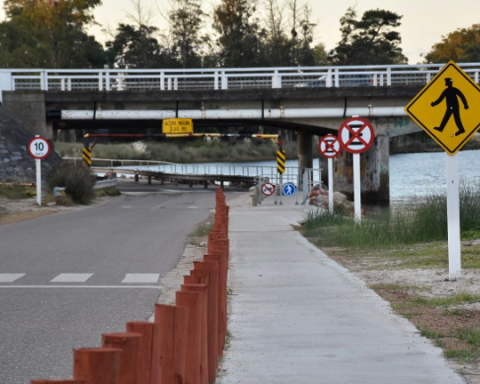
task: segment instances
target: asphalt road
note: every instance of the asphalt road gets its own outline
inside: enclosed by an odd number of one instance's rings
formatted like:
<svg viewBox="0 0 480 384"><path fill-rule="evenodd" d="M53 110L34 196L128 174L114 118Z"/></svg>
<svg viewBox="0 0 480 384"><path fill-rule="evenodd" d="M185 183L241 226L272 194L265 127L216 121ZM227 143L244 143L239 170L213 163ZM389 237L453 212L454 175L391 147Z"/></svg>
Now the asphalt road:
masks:
<svg viewBox="0 0 480 384"><path fill-rule="evenodd" d="M72 377L73 348L101 346L101 333L124 331L126 321L147 320L153 313L154 305L161 293L160 279L175 267L184 249L188 236L200 222L208 218L214 208L215 200L214 190L202 190L165 193L150 193L160 188L127 186L134 195L123 195L81 210L59 213L20 223L0 226L0 384L29 384L31 379L50 378L68 378Z"/></svg>

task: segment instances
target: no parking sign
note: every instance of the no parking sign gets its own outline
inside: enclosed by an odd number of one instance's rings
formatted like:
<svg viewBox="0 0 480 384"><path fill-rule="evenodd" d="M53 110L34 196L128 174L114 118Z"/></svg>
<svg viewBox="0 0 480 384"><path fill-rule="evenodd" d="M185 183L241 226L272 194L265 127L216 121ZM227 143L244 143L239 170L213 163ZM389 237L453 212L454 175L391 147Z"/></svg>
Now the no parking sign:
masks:
<svg viewBox="0 0 480 384"><path fill-rule="evenodd" d="M339 129L338 138L342 147L347 151L351 153L357 154L365 152L371 147L374 141L375 135L373 127L370 122L363 118L359 117L353 117L344 121Z"/></svg>

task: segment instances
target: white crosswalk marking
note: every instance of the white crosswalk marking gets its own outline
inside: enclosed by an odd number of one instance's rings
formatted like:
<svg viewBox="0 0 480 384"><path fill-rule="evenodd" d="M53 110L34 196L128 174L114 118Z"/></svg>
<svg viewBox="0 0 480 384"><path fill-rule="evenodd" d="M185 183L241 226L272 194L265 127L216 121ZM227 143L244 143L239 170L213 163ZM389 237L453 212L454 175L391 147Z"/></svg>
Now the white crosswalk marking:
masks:
<svg viewBox="0 0 480 384"><path fill-rule="evenodd" d="M83 283L87 281L92 275L93 277L93 273L63 273L58 275L53 279L49 282L58 283Z"/></svg>
<svg viewBox="0 0 480 384"><path fill-rule="evenodd" d="M24 276L25 276L25 273L0 273L0 283L10 283L15 281L19 279Z"/></svg>
<svg viewBox="0 0 480 384"><path fill-rule="evenodd" d="M147 273L127 273L124 279L123 278L122 284L125 283L157 283L160 275L159 274Z"/></svg>

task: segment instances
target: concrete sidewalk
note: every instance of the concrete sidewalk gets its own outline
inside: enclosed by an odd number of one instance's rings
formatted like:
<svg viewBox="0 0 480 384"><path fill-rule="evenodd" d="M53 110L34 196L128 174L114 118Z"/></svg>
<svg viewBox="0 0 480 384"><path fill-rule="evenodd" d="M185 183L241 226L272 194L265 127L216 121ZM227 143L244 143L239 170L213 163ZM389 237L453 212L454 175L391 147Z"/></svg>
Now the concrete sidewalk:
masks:
<svg viewBox="0 0 480 384"><path fill-rule="evenodd" d="M409 321L392 313L389 304L347 271L329 258L290 227L304 218L303 207L285 201L283 206L265 204L255 207L232 202L230 210L230 232L231 250L229 281L231 290L229 323L230 343L226 350L218 380L218 384L315 384L319 383L334 384L362 383L375 384L415 384L419 383L446 384L466 383L462 377L449 368L439 349L423 338Z"/></svg>

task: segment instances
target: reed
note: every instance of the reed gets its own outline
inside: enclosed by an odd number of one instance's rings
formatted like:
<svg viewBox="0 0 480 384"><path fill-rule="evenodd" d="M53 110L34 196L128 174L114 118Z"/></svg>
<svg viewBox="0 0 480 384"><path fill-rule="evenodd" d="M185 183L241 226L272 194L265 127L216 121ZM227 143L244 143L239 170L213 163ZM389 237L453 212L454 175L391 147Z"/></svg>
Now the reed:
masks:
<svg viewBox="0 0 480 384"><path fill-rule="evenodd" d="M383 211L363 218L360 225L355 224L351 218L337 213L332 214L324 210L310 211L307 215L304 226L304 234L320 246L337 246L359 248L390 248L395 246L442 240L447 240L447 203L445 194L432 192L428 197L412 206L406 206L399 209ZM460 223L462 239L480 238L480 185L472 183L468 184L462 184L460 192Z"/></svg>

